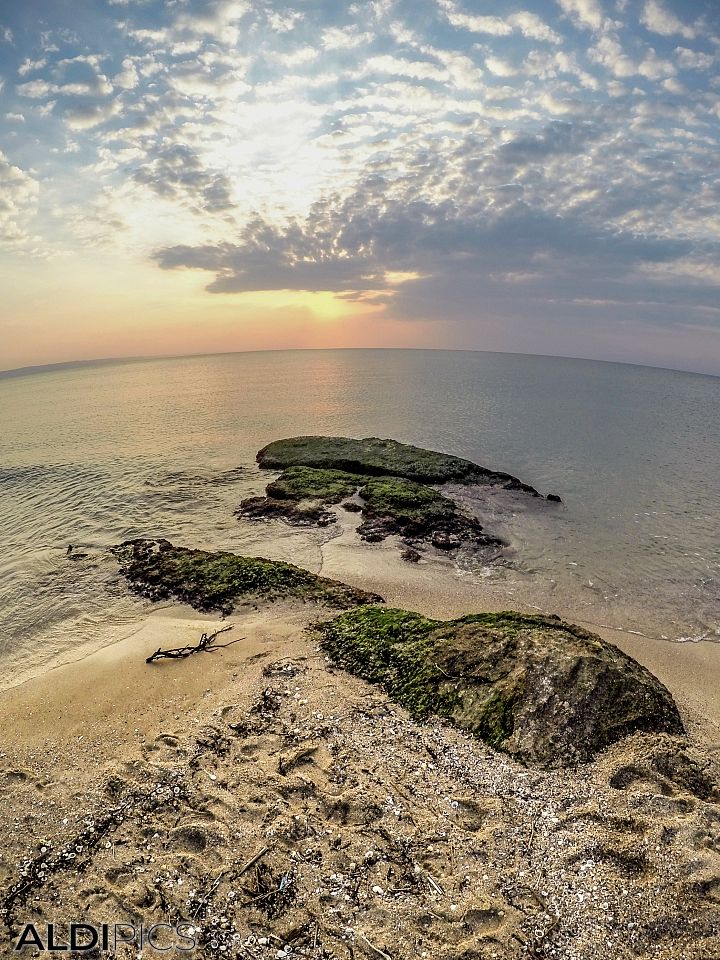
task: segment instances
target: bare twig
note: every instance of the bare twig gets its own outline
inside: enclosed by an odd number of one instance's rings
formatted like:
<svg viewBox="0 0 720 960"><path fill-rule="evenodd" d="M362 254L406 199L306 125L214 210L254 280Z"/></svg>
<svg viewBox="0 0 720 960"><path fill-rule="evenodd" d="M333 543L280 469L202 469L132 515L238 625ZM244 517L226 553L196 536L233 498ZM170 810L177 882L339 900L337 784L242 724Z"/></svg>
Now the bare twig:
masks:
<svg viewBox="0 0 720 960"><path fill-rule="evenodd" d="M159 649L145 660L149 664L164 658L171 659L182 659L199 652L211 652L231 645L246 638L241 637L224 644L215 644L214 642L217 636L232 629L233 625L229 625L211 634L203 633L200 639L196 645L170 649L166 650Z"/></svg>
<svg viewBox="0 0 720 960"><path fill-rule="evenodd" d="M244 865L236 875L236 879L243 875L245 873L261 859L269 851L269 847L265 846Z"/></svg>
<svg viewBox="0 0 720 960"><path fill-rule="evenodd" d="M376 954L384 960L391 960L391 957L385 952L374 944L366 937L359 931L356 931L357 936Z"/></svg>
<svg viewBox="0 0 720 960"><path fill-rule="evenodd" d="M434 891L440 895L444 895L446 893L442 887L433 877L426 873L426 879L428 883Z"/></svg>

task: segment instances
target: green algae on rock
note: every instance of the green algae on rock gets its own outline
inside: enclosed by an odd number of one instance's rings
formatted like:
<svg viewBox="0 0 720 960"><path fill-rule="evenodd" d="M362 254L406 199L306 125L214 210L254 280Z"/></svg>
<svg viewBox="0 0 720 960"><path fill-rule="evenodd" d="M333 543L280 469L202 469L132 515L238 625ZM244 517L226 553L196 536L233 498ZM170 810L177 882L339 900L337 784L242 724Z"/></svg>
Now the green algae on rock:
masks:
<svg viewBox="0 0 720 960"><path fill-rule="evenodd" d="M471 484L496 484L508 489L524 491L534 496L539 495L535 489L508 474L488 469L467 460L389 439L372 438L358 439L340 437L304 436L273 441L257 453L257 461L261 468L283 470L289 467L301 466L345 471L356 474L397 476L423 483L457 482Z"/></svg>
<svg viewBox="0 0 720 960"><path fill-rule="evenodd" d="M168 540L137 539L126 542L111 549L121 565L121 572L135 592L152 600L177 599L203 611L231 612L237 602L288 600L311 602L342 609L369 603L383 602L383 598L340 582L318 576L288 563L238 555L224 551L212 552L173 546Z"/></svg>
<svg viewBox="0 0 720 960"><path fill-rule="evenodd" d="M502 541L484 532L478 520L463 513L455 502L432 487L397 477L369 478L360 491L363 519L358 531L362 539L380 540L391 534L397 534L410 539L428 541L440 549L452 549L460 546L464 542L471 542L481 546L500 545Z"/></svg>
<svg viewBox="0 0 720 960"><path fill-rule="evenodd" d="M683 727L676 705L668 690L644 667L603 639L555 617L526 615L514 612L470 615L447 622L433 620L408 611L370 606L348 612L315 627L322 647L338 665L371 682L379 684L418 720L438 715L473 733L485 742L523 762L548 767L568 766L588 759L620 738L638 731L683 734Z"/></svg>
<svg viewBox="0 0 720 960"><path fill-rule="evenodd" d="M266 489L267 495L275 499L298 501L305 500L320 500L324 503L338 503L346 497L353 495L365 478L342 470L309 468L311 467L294 466L286 469L277 480L271 482Z"/></svg>
<svg viewBox="0 0 720 960"><path fill-rule="evenodd" d="M441 549L447 550L459 547L466 541L478 546L500 546L502 541L486 533L478 520L466 514L457 503L430 486L395 476L368 476L340 470L305 467L288 467L278 478L267 485L265 497L251 497L242 501L236 514L247 519L282 519L294 525L313 525L326 526L335 521L335 515L326 508L358 493L362 504L351 501L346 505L362 512L362 521L357 531L362 539L376 543L394 533L414 541L426 541Z"/></svg>
<svg viewBox="0 0 720 960"><path fill-rule="evenodd" d="M365 478L344 471L303 467L289 467L278 478L267 485L265 497L251 497L242 501L237 512L239 516L249 519L279 518L298 526L313 525L325 526L335 521L335 515L325 507L354 494Z"/></svg>

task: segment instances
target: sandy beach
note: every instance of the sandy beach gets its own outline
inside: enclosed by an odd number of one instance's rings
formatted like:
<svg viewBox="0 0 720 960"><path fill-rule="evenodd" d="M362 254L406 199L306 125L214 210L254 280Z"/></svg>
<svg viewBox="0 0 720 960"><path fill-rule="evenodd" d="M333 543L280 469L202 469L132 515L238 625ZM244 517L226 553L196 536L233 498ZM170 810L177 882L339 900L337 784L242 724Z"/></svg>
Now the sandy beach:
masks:
<svg viewBox="0 0 720 960"><path fill-rule="evenodd" d="M720 747L716 657L710 645L673 645L613 631L606 637L649 667L674 694L690 736L642 735L627 738L579 769L544 772L524 767L456 729L434 722L418 726L379 690L332 667L304 627L325 613L318 607L284 603L239 609L226 620L200 615L177 603L158 606L121 642L4 692L0 700L3 853L0 863L7 953L25 922L151 923L187 921L199 946L193 953L170 951L169 956L458 958L462 957L651 958L709 960L720 955L720 782L713 759ZM318 563L323 573L384 594L388 603L439 617L508 606L508 598L463 582L445 561L404 564L393 542L371 546L355 543L348 523L342 534L323 545ZM178 661L144 662L159 647L182 646L231 623L236 644ZM127 944L109 955L121 957L162 955Z"/></svg>

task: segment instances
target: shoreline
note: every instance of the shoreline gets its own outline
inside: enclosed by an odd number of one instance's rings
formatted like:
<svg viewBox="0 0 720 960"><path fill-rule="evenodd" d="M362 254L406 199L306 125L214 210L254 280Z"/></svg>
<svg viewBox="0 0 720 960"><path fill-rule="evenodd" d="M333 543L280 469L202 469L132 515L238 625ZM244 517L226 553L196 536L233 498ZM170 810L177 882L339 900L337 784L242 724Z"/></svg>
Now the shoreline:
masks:
<svg viewBox="0 0 720 960"><path fill-rule="evenodd" d="M299 543L302 565L310 571L384 596L387 606L413 610L438 620L452 619L469 613L496 612L511 609L526 613L557 614L564 620L586 628L619 647L656 675L669 689L691 721L696 732L703 730L706 740L720 744L720 701L715 691L720 688L720 658L716 654L717 644L711 640L683 643L608 624L603 624L578 616L575 604L561 602L549 607L532 601L546 598L532 591L532 584L513 581L510 587L502 580L490 578L482 583L464 579L450 559L438 555L415 565L399 559L399 540L392 536L380 544L361 543L355 535L355 517L335 507L337 527L332 536L315 544ZM190 624L208 624L215 629L225 621L212 614L203 614L186 605L169 600L149 606L128 629L97 647L86 644L79 658L50 663L38 672L0 689L0 717L5 698L18 691L86 665L93 671L95 664L112 657L112 651L130 650L137 635L141 636L158 621L179 622L184 633ZM120 632L116 623L108 631L109 636Z"/></svg>

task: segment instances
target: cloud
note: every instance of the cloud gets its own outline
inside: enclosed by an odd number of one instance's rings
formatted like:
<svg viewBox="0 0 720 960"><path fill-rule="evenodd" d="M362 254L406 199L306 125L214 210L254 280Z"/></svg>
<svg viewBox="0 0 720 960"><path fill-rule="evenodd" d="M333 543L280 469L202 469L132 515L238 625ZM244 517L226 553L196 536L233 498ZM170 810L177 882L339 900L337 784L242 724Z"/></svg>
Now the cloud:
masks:
<svg viewBox="0 0 720 960"><path fill-rule="evenodd" d="M436 65L426 61L412 61L390 55L383 55L369 58L365 63L364 72L368 74L383 74L421 80L434 80L440 82L447 80L448 76L447 72Z"/></svg>
<svg viewBox="0 0 720 960"><path fill-rule="evenodd" d="M280 226L257 216L242 232L236 243L167 246L154 255L162 269L192 268L216 273L207 290L224 293L271 289L391 292L391 273L416 272L423 275L422 289L467 291L465 306L487 286L501 297L510 264L515 278L504 296L511 296L519 275L545 295L558 282L588 296L610 279L615 285L637 265L648 262L663 263L688 254L689 242L619 228L581 210L563 209L564 189L553 199L556 209L543 209L547 194L535 171L527 173L529 191L521 175L512 191L504 180L512 167L540 164L543 171L556 162L571 163L601 131L590 126L555 123L536 137L520 137L499 146L482 172L472 162L472 140L466 144L467 151L448 160L454 169L468 171L450 197L432 196L439 172L439 157L398 190L392 181L380 175L364 178L347 197L335 195L315 204L305 221L293 219ZM393 310L414 300L415 280L404 285L393 301ZM471 168L485 187L480 195L472 188ZM576 186L567 184L573 200Z"/></svg>
<svg viewBox="0 0 720 960"><path fill-rule="evenodd" d="M216 213L232 210L234 204L232 197L232 184L226 175L220 171L205 169L198 154L186 145L170 143L161 147L156 156L136 169L132 175L135 182L148 188L159 197L168 200L179 200L188 204L191 209L197 212Z"/></svg>
<svg viewBox="0 0 720 960"><path fill-rule="evenodd" d="M693 50L683 47L676 47L674 52L676 54L678 66L683 69L700 70L704 71L710 69L714 64L716 59L713 55Z"/></svg>
<svg viewBox="0 0 720 960"><path fill-rule="evenodd" d="M247 0L207 0L202 5L198 4L190 11L181 12L174 25L177 32L186 32L200 36L212 37L218 41L232 44L236 43L239 37L238 24L251 8Z"/></svg>
<svg viewBox="0 0 720 960"><path fill-rule="evenodd" d="M611 34L605 34L598 39L594 48L589 51L590 58L605 67L616 77L623 78L642 76L650 80L658 80L674 76L677 70L673 62L661 59L653 48L647 48L640 59L635 59L626 53L617 37Z"/></svg>
<svg viewBox="0 0 720 960"><path fill-rule="evenodd" d="M20 96L32 99L44 99L50 95L55 89L55 85L49 83L45 80L38 79L21 84L16 87L16 91Z"/></svg>
<svg viewBox="0 0 720 960"><path fill-rule="evenodd" d="M363 45L367 44L372 41L374 35L369 32L363 32L356 24L345 27L329 27L322 31L320 43L325 50L351 50Z"/></svg>
<svg viewBox="0 0 720 960"><path fill-rule="evenodd" d="M104 98L113 93L113 86L108 79L101 71L102 58L97 55L80 55L75 57L62 59L49 66L46 60L32 62L27 59L18 71L21 76L38 68L48 66L52 79L45 77L32 80L17 85L16 91L20 96L32 99L47 99L51 96L75 98Z"/></svg>
<svg viewBox="0 0 720 960"><path fill-rule="evenodd" d="M29 58L25 58L18 70L18 74L23 77L30 73L43 68L47 63L47 59L44 57L36 60L33 60Z"/></svg>
<svg viewBox="0 0 720 960"><path fill-rule="evenodd" d="M437 0L451 25L476 33L485 34L496 37L506 37L517 31L526 38L558 44L562 43L562 38L534 13L527 11L519 11L505 17L469 14L461 12L454 0Z"/></svg>
<svg viewBox="0 0 720 960"><path fill-rule="evenodd" d="M601 6L598 0L557 0L557 1L563 12L567 15L579 26L583 28L598 31L603 27L604 19L604 14Z"/></svg>
<svg viewBox="0 0 720 960"><path fill-rule="evenodd" d="M35 179L19 167L12 164L4 153L0 150L0 246L9 249L22 249L30 242L29 225L36 212L39 193L39 185Z"/></svg>
<svg viewBox="0 0 720 960"><path fill-rule="evenodd" d="M579 123L575 124L563 121L556 121L549 124L538 134L530 135L518 135L503 144L498 151L499 157L513 163L520 164L537 161L553 156L576 154L582 153L590 140L599 137L599 131L592 125Z"/></svg>
<svg viewBox="0 0 720 960"><path fill-rule="evenodd" d="M131 90L138 86L139 82L139 78L135 63L132 58L127 57L122 60L122 69L117 73L113 79L113 84L120 89Z"/></svg>
<svg viewBox="0 0 720 960"><path fill-rule="evenodd" d="M511 77L519 72L516 68L505 60L494 56L488 56L485 60L485 64L487 68L493 75L506 78Z"/></svg>
<svg viewBox="0 0 720 960"><path fill-rule="evenodd" d="M625 53L617 37L606 35L599 38L594 48L589 51L590 58L608 69L617 77L625 78L638 75L638 64Z"/></svg>
<svg viewBox="0 0 720 960"><path fill-rule="evenodd" d="M106 122L116 116L120 112L121 106L116 100L104 103L86 102L78 102L73 105L68 105L61 110L61 115L71 130L85 130L94 128Z"/></svg>
<svg viewBox="0 0 720 960"><path fill-rule="evenodd" d="M646 0L640 19L641 23L650 31L663 36L680 35L687 39L693 39L696 35L695 28L684 23L659 0Z"/></svg>

